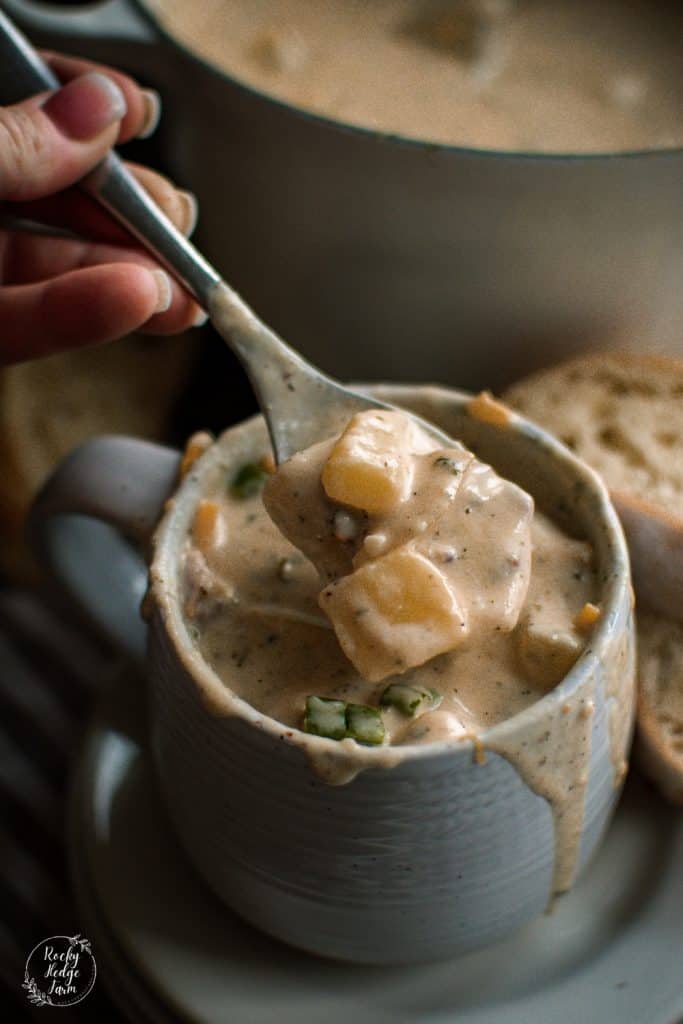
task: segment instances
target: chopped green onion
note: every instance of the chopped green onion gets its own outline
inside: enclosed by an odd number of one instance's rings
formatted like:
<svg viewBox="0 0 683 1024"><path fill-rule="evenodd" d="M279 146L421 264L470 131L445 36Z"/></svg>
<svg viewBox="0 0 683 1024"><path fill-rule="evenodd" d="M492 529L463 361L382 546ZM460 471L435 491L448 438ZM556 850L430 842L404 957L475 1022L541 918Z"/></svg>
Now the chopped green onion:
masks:
<svg viewBox="0 0 683 1024"><path fill-rule="evenodd" d="M385 738L385 729L380 710L374 707L314 696L308 696L306 700L306 709L303 721L303 730L308 733L335 740L350 738L364 745L381 745Z"/></svg>
<svg viewBox="0 0 683 1024"><path fill-rule="evenodd" d="M379 709L369 706L350 703L347 707L346 714L347 736L364 745L378 745L383 743L385 736L385 729Z"/></svg>
<svg viewBox="0 0 683 1024"><path fill-rule="evenodd" d="M442 697L437 691L430 689L425 689L402 683L392 683L385 690L380 699L380 705L384 707L394 707L406 716L414 716L427 710L433 710L441 703Z"/></svg>
<svg viewBox="0 0 683 1024"><path fill-rule="evenodd" d="M251 462L243 465L237 472L230 485L230 491L232 495L240 499L246 499L254 496L260 492L269 474L262 466L257 463Z"/></svg>
<svg viewBox="0 0 683 1024"><path fill-rule="evenodd" d="M303 724L303 728L305 732L331 739L340 740L346 737L346 702L337 700L312 696L306 698L306 709Z"/></svg>

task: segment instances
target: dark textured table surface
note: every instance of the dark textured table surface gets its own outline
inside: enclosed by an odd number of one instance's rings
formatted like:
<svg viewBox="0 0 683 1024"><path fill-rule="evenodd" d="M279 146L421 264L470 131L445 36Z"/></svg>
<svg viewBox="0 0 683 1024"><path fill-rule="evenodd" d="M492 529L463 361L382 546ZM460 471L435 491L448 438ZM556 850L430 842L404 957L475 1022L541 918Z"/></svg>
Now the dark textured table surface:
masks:
<svg viewBox="0 0 683 1024"><path fill-rule="evenodd" d="M65 808L70 776L93 703L118 664L110 649L91 639L64 611L53 594L7 587L0 589L0 841L2 873L0 883L0 981L4 1021L44 1020L49 1008L31 1008L22 989L25 960L35 944L52 935L84 933L70 883L65 844ZM106 979L99 976L92 993L74 1009L59 1008L59 1020L118 1022L125 1020L106 995Z"/></svg>

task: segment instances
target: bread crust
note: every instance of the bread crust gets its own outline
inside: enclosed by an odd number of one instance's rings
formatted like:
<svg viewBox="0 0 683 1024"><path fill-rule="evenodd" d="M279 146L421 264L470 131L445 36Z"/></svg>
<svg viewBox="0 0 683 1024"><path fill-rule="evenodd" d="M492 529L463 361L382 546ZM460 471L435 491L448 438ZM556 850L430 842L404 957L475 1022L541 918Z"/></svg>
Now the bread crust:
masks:
<svg viewBox="0 0 683 1024"><path fill-rule="evenodd" d="M662 739L662 727L654 710L639 697L637 705L637 729L635 749L636 759L643 772L659 789L670 802L683 808L683 759L674 752Z"/></svg>
<svg viewBox="0 0 683 1024"><path fill-rule="evenodd" d="M612 491L611 496L620 518L628 544L634 586L639 604L666 617L683 621L683 520L669 514L657 504L644 501L628 493Z"/></svg>
<svg viewBox="0 0 683 1024"><path fill-rule="evenodd" d="M637 602L640 638L636 754L644 773L653 780L667 799L683 807L683 715L679 698L683 695L683 596L683 517L649 495L635 492L606 478L628 542ZM637 374L642 382L673 380L673 392L683 405L683 360L673 357L630 352L606 352L571 359L563 363L541 370L512 386L502 397L533 419L548 387L562 383L566 388L567 399L571 399L571 379L586 381L599 388L599 382L590 379L601 370L624 374ZM650 640L665 636L677 653L670 666L651 647ZM540 423L552 430L562 413L562 405L552 407L554 423ZM674 672L666 690L662 688L660 673ZM683 435L671 454L683 458ZM628 452L623 453L623 475L628 477ZM578 444L576 449L579 456L585 455ZM671 690L675 691L676 699L671 700ZM682 484L679 504L683 502Z"/></svg>
<svg viewBox="0 0 683 1024"><path fill-rule="evenodd" d="M671 802L683 807L683 627L679 624L651 613L642 613L638 622L639 651L638 656L639 687L637 709L638 728L636 746L636 756L645 774L652 779Z"/></svg>
<svg viewBox="0 0 683 1024"><path fill-rule="evenodd" d="M655 368L659 373L667 375L680 375L683 382L683 358L656 353L646 353L619 349L581 355L539 369L512 384L503 394L503 399L514 405L512 397L518 390L527 391L536 387L538 382L559 376L577 368L610 368L627 366L632 369L646 370Z"/></svg>

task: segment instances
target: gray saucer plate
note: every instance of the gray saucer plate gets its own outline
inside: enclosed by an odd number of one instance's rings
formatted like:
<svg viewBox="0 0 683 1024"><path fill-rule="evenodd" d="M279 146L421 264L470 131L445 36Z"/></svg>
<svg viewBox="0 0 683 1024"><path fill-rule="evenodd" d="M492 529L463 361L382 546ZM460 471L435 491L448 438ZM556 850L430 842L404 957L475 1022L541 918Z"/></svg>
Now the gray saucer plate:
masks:
<svg viewBox="0 0 683 1024"><path fill-rule="evenodd" d="M320 1024L409 1024L677 1024L683 1020L683 815L668 807L635 775L630 781L600 853L574 891L563 899L553 914L537 920L501 944L456 960L411 968L354 967L318 959L290 949L256 932L219 904L196 875L175 840L158 794L145 740L144 683L132 674L120 680L100 706L88 735L74 785L71 820L72 864L85 919L95 927L94 948L102 944L104 981L112 991L118 987L122 1006L140 1008L136 1019L188 1021L192 1024Z"/></svg>
<svg viewBox="0 0 683 1024"><path fill-rule="evenodd" d="M68 825L68 847L71 878L80 913L81 927L91 943L98 967L98 983L104 986L115 1004L122 1012L127 1020L140 1024L175 1024L176 1019L164 1005L159 993L145 982L121 948L105 915L93 883L91 867L87 860L83 811L88 780L79 766L72 783Z"/></svg>

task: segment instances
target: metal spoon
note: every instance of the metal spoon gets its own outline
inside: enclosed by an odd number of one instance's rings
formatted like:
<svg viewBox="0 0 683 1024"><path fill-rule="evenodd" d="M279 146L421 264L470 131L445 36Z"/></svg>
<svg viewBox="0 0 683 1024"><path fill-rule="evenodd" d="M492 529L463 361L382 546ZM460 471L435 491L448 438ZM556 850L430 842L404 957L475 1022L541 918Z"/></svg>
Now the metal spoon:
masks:
<svg viewBox="0 0 683 1024"><path fill-rule="evenodd" d="M268 328L197 250L164 215L112 151L79 185L99 201L176 277L210 315L216 329L236 353L246 369L268 427L276 461L280 463L298 451L339 432L354 413L371 407L391 408L382 402L347 388L316 369ZM0 10L0 103L11 103L59 85L59 80L13 23ZM424 424L437 441L447 447L452 441L430 424Z"/></svg>

